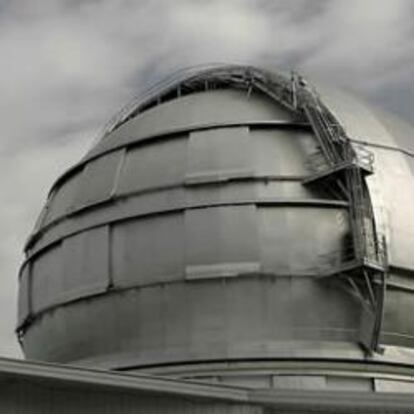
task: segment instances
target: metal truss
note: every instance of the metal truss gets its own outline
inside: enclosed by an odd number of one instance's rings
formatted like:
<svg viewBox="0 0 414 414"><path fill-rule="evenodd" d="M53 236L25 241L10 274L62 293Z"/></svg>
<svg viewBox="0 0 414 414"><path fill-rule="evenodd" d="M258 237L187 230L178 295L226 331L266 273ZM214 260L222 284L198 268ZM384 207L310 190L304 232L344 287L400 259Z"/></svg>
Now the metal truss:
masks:
<svg viewBox="0 0 414 414"><path fill-rule="evenodd" d="M249 66L227 65L215 65L207 67L194 67L181 72L151 88L145 95L127 106L108 123L103 134L105 136L138 114L152 107L181 96L201 91L226 88L241 89L246 91L249 96L253 91L262 93L284 107L299 120L309 122L317 140L318 151L310 157L311 174L302 184L327 189L337 198L348 202L349 212L350 239L340 253L340 260L331 260L330 265L320 272L323 277L339 277L345 281L362 303L360 342L368 353L380 351L380 340L384 309L388 264L385 238L381 236L377 228L369 192L365 178L373 173L373 155L366 149L353 144L339 121L317 93L302 77L295 73L289 78L276 73Z"/></svg>

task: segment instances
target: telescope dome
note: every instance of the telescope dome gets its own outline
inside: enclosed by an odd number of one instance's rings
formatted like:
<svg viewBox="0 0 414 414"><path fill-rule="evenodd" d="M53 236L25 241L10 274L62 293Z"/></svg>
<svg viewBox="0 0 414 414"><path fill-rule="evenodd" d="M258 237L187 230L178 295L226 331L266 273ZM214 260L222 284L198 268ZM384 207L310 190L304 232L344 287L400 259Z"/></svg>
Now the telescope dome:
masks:
<svg viewBox="0 0 414 414"><path fill-rule="evenodd" d="M249 378L250 383L273 372L272 365L284 361L302 360L414 362L414 253L414 221L412 211L414 203L414 131L411 126L343 92L322 88L316 91L298 75L282 76L276 72L248 66L219 66L186 71L156 86L113 119L103 135L83 159L57 179L26 246L26 259L20 271L18 334L27 359L88 365L107 369L141 370L190 378L218 378L229 383Z"/></svg>

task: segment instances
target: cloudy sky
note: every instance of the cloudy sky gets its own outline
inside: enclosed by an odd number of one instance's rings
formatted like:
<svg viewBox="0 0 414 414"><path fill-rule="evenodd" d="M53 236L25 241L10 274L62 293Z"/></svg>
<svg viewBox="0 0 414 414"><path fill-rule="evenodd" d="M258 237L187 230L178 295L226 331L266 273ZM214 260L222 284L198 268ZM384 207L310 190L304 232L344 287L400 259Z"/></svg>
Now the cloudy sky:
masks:
<svg viewBox="0 0 414 414"><path fill-rule="evenodd" d="M263 63L286 70L295 68L303 73L355 91L381 106L399 114L414 123L414 1L407 0L215 0L0 0L0 180L2 192L0 208L0 311L0 356L20 357L14 334L18 266L22 259L22 246L45 199L47 191L55 177L83 154L108 118L123 104L129 101L151 82L180 67L207 62Z"/></svg>

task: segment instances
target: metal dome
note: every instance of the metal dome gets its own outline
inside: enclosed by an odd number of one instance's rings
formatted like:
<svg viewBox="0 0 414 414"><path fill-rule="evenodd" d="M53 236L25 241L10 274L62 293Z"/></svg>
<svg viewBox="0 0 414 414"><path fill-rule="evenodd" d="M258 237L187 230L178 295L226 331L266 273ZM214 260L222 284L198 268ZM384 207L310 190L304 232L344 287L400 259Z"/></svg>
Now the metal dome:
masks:
<svg viewBox="0 0 414 414"><path fill-rule="evenodd" d="M192 377L226 377L230 366L249 373L249 382L279 360L352 360L359 363L367 358L381 362L412 363L414 359L413 288L414 257L412 250L414 223L410 206L414 205L414 145L412 128L344 93L321 88L318 93L299 76L285 77L272 71L246 66L217 66L186 71L151 89L146 95L127 107L109 124L103 136L80 162L57 180L25 249L27 257L20 273L18 332L26 357L65 363L89 364L105 368L140 369Z"/></svg>

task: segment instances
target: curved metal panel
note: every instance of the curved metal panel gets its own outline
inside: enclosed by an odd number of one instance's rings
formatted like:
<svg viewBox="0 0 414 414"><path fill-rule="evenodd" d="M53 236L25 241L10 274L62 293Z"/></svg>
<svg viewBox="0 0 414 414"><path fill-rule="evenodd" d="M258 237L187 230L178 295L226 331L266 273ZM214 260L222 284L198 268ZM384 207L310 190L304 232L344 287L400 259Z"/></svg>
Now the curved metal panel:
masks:
<svg viewBox="0 0 414 414"><path fill-rule="evenodd" d="M31 300L33 304L33 311L38 312L68 301L105 291L109 284L109 267L108 256L109 248L108 227L102 227L84 232L66 239L62 242L47 250L38 257L32 261L32 293Z"/></svg>
<svg viewBox="0 0 414 414"><path fill-rule="evenodd" d="M389 237L389 261L391 265L407 268L414 268L414 257L412 253L412 247L414 239L414 220L412 220L412 207L414 204L414 191L409 191L413 188L413 176L409 163L411 159L398 152L377 148L372 148L375 156L376 163L378 170L376 174L377 183L383 203L383 208L386 219L387 232Z"/></svg>
<svg viewBox="0 0 414 414"><path fill-rule="evenodd" d="M113 225L112 232L111 258L112 264L112 279L115 287L121 287L134 286L162 281L166 282L183 278L185 257L184 238L184 219L182 213L160 215L149 219L126 221Z"/></svg>
<svg viewBox="0 0 414 414"><path fill-rule="evenodd" d="M80 178L80 184L76 195L75 204L75 208L80 209L109 199L113 193L117 172L122 161L123 151L118 151L112 152L90 162L85 167Z"/></svg>
<svg viewBox="0 0 414 414"><path fill-rule="evenodd" d="M124 197L118 202L117 197L113 197L111 202L91 206L68 216L62 218L51 226L36 234L36 242L31 244L27 252L30 256L46 247L50 244L76 233L112 222L138 217L146 216L191 208L198 208L221 205L267 203L286 205L319 205L329 207L346 207L347 203L339 200L335 200L325 191L311 189L302 185L301 177L287 176L264 176L260 177L248 177L222 182L209 182L204 185L180 186L172 186L134 193Z"/></svg>
<svg viewBox="0 0 414 414"><path fill-rule="evenodd" d="M190 133L188 148L188 163L186 179L186 184L194 184L212 181L216 181L227 180L232 178L253 176L253 169L252 160L250 155L253 149L248 128L219 128L195 132Z"/></svg>
<svg viewBox="0 0 414 414"><path fill-rule="evenodd" d="M253 151L250 156L255 165L255 173L260 175L301 176L309 175L308 156L316 151L316 145L313 136L307 133L296 131L287 131L271 129L260 130L253 128L250 132L250 138L254 143Z"/></svg>
<svg viewBox="0 0 414 414"><path fill-rule="evenodd" d="M259 209L260 231L260 241L261 261L263 265L263 271L281 274L317 274L322 272L331 262L340 261L346 236L348 232L348 222L345 211L335 209L279 207L263 207Z"/></svg>
<svg viewBox="0 0 414 414"><path fill-rule="evenodd" d="M110 284L109 244L110 242L108 225L95 228L89 230L67 238L62 243L63 278L61 286L61 290L53 294L62 302L83 297L105 291ZM59 276L55 274L55 279Z"/></svg>
<svg viewBox="0 0 414 414"><path fill-rule="evenodd" d="M277 106L268 99L254 93L249 96L243 91L227 89L223 90L208 91L189 95L162 104L144 112L121 126L103 139L88 153L87 157L106 151L116 145L139 140L148 136L158 134L173 129L185 127L195 127L201 125L224 122L229 122L281 120L291 121L293 119L285 109Z"/></svg>
<svg viewBox="0 0 414 414"><path fill-rule="evenodd" d="M168 190L173 187L219 183L224 183L228 181L261 180L270 184L262 187L269 198L273 196L271 189L277 179L281 184L286 180L297 180L296 188L298 193L312 194L299 183L309 172L307 164L308 155L316 149L309 135L295 131L288 131L271 128L266 129L230 128L216 128L192 133L190 139L181 136L165 138L149 144L134 146L128 149L125 156L122 149L102 156L89 163L77 179L83 184L75 187L71 177L56 187L46 210L50 210L55 226L62 227L56 220L63 220L74 214L84 213L87 208L111 208L108 202L132 194ZM68 209L59 209L60 199L64 200L71 198ZM35 235L40 239L44 238L45 234L42 228L38 227ZM161 208L154 205L150 210L157 211L168 210L168 206ZM191 202L191 189L187 188L185 197ZM256 183L250 192L250 197L256 193ZM325 198L326 194L319 192L318 198ZM100 216L97 209L92 215L96 217ZM46 231L55 233L53 226ZM274 193L278 198L282 194ZM209 163L208 168L202 164ZM146 204L143 199L143 210ZM233 151L237 145L238 151ZM104 206L101 201L107 201Z"/></svg>
<svg viewBox="0 0 414 414"><path fill-rule="evenodd" d="M411 346L411 339L414 335L414 303L412 299L412 291L391 288L387 293L387 300L385 308L385 317L384 336L388 342L394 345ZM398 325L398 331L396 328Z"/></svg>
<svg viewBox="0 0 414 414"><path fill-rule="evenodd" d="M355 98L352 94L333 88L328 88L322 85L318 85L318 92L322 95L324 100L340 121L346 130L349 138L369 143L385 145L391 145L396 144L394 140L370 106L359 98Z"/></svg>
<svg viewBox="0 0 414 414"><path fill-rule="evenodd" d="M413 173L410 165L412 157L403 152L413 150L413 127L380 110L373 108L350 95L334 89L329 90L322 88L323 97L335 111L336 115L343 123L350 137L367 143L374 154L375 166L375 175L368 180L375 180L374 199L381 199L384 205L380 207L384 211L381 219L383 230L389 237L389 260L391 265L414 269L414 258L410 249L414 239L414 223L412 219L411 206L414 202L413 181ZM396 187L403 191L395 191ZM374 209L380 206L374 204Z"/></svg>
<svg viewBox="0 0 414 414"><path fill-rule="evenodd" d="M413 137L414 133L414 126L390 113L374 108L372 110L376 113L377 117L385 127L394 140L397 148L399 148L414 155L414 141Z"/></svg>
<svg viewBox="0 0 414 414"><path fill-rule="evenodd" d="M21 326L26 320L29 316L31 312L30 300L31 290L30 264L28 263L22 268L19 279L18 294L18 309L17 320L18 326Z"/></svg>
<svg viewBox="0 0 414 414"><path fill-rule="evenodd" d="M33 312L37 313L49 307L60 303L59 294L62 288L62 283L64 283L64 273L61 244L60 243L50 248L43 253L33 262L31 272L32 285L31 300Z"/></svg>
<svg viewBox="0 0 414 414"><path fill-rule="evenodd" d="M117 195L121 195L146 190L155 189L159 187L177 184L183 182L185 174L187 155L187 136L179 136L172 139L164 140L141 146L136 146L128 149L123 169L119 181L117 191Z"/></svg>
<svg viewBox="0 0 414 414"><path fill-rule="evenodd" d="M97 364L107 364L112 361L113 366L130 366L203 360L224 360L258 358L282 358L308 352L309 356L324 355L323 341L354 340L356 333L359 309L353 305L352 297L341 290L308 278L277 278L246 276L242 278L220 279L208 279L164 284L113 293L59 308L37 319L25 336L25 347L28 358L66 362L76 360ZM316 341L313 348L308 341Z"/></svg>
<svg viewBox="0 0 414 414"><path fill-rule="evenodd" d="M374 380L375 385L375 389L377 392L400 393L407 393L414 394L414 382L408 382L401 380L393 380L378 378Z"/></svg>
<svg viewBox="0 0 414 414"><path fill-rule="evenodd" d="M185 211L186 251L186 279L231 276L235 276L245 273L255 273L260 271L256 210L254 205L247 205L196 209Z"/></svg>
<svg viewBox="0 0 414 414"><path fill-rule="evenodd" d="M47 206L47 212L45 216L43 226L62 216L68 214L74 210L76 205L76 199L78 190L81 183L82 172L80 171L70 176L57 188L56 188L51 196Z"/></svg>

